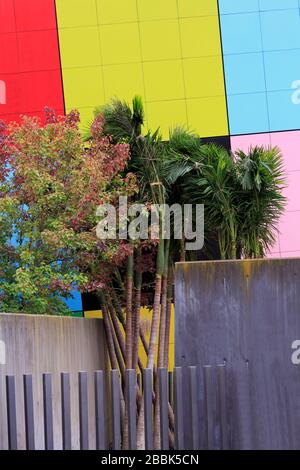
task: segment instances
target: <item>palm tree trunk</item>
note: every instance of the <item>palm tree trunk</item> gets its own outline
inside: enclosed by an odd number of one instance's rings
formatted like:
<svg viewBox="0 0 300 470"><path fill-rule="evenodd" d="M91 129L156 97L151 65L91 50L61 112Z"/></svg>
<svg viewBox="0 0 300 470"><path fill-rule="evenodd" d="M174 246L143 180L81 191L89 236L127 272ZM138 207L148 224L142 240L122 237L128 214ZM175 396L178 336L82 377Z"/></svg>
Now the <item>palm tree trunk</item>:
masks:
<svg viewBox="0 0 300 470"><path fill-rule="evenodd" d="M125 350L126 352L125 342L117 316L114 308L111 301L109 301L108 304L109 310L113 325L118 340L119 346L123 357L124 363L125 361L126 355Z"/></svg>
<svg viewBox="0 0 300 470"><path fill-rule="evenodd" d="M164 367L164 358L165 344L166 322L167 296L168 278L169 253L170 240L165 241L164 265L164 270L162 280L161 306L160 317L159 335L158 352L158 359L157 363L159 368Z"/></svg>
<svg viewBox="0 0 300 470"><path fill-rule="evenodd" d="M173 283L173 267L169 265L168 277L167 298L166 320L165 344L164 351L164 367L168 368L169 364L169 353L170 333L171 321L172 309L172 305Z"/></svg>
<svg viewBox="0 0 300 470"><path fill-rule="evenodd" d="M115 347L111 325L105 303L105 298L103 293L100 293L99 295L103 317L104 324L109 354L110 359L111 367L114 371L114 369L118 370L118 362L116 354ZM120 394L121 416L121 425L122 429L123 441L126 440L127 428L128 427L126 423L125 401L123 391L120 383Z"/></svg>
<svg viewBox="0 0 300 470"><path fill-rule="evenodd" d="M127 286L126 293L126 369L132 369L132 307L133 285L133 267L134 261L132 253L128 258L127 265L126 288Z"/></svg>
<svg viewBox="0 0 300 470"><path fill-rule="evenodd" d="M122 353L120 349L119 343L117 338L116 333L111 321L111 318L109 318L110 328L111 329L114 346L116 357L118 363L118 367L120 371L122 379L122 383L124 384L125 380L125 365L123 359Z"/></svg>
<svg viewBox="0 0 300 470"><path fill-rule="evenodd" d="M114 344L111 326L106 306L102 296L101 301L101 307L102 311L105 330L110 360L112 370L113 369L118 369L118 363L116 354Z"/></svg>
<svg viewBox="0 0 300 470"><path fill-rule="evenodd" d="M141 265L141 248L139 248L137 252L137 269L135 281L135 310L134 319L133 342L133 349L132 368L137 370L138 364L139 340L140 324L140 320L141 298L142 278Z"/></svg>
<svg viewBox="0 0 300 470"><path fill-rule="evenodd" d="M155 288L152 320L150 336L149 347L149 351L147 361L147 368L152 369L154 368L156 347L159 325L159 318L161 299L162 277L164 269L164 242L162 237L159 242L157 256L157 261ZM137 429L138 441L138 449L144 449L145 444L144 435L144 401L142 404L139 416ZM160 433L159 429L154 429L154 439L158 448L160 441ZM156 393L156 401L158 395Z"/></svg>
<svg viewBox="0 0 300 470"><path fill-rule="evenodd" d="M165 241L164 262L164 268L162 280L161 306L160 313L159 339L158 344L158 355L157 364L158 368L163 368L164 366L165 340L166 324L167 294L168 278L169 253L170 245L170 240ZM154 447L155 449L159 448L160 444L160 402L158 380L155 380L155 390L156 398L155 402L154 423Z"/></svg>

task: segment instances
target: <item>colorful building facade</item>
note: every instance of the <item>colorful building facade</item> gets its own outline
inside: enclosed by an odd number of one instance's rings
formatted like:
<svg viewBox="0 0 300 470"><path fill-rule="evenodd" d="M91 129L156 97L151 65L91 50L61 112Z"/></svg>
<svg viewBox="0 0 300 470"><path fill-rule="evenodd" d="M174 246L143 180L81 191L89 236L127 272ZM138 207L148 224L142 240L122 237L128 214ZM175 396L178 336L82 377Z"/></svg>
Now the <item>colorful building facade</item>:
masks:
<svg viewBox="0 0 300 470"><path fill-rule="evenodd" d="M40 0L0 0L0 119L17 120L20 114L40 115L45 105L52 107L60 114L75 108L80 109L83 129L92 117L94 108L116 97L130 101L136 93L143 97L146 110L146 127L155 130L159 125L164 136L167 140L169 128L176 125L187 126L206 139L222 138L232 150L239 148L247 149L251 145L277 145L283 152L288 179L287 195L288 206L280 224L277 243L269 255L276 257L300 256L300 241L298 235L300 224L299 188L300 184L300 57L300 0ZM82 310L79 295L72 305L73 310Z"/></svg>

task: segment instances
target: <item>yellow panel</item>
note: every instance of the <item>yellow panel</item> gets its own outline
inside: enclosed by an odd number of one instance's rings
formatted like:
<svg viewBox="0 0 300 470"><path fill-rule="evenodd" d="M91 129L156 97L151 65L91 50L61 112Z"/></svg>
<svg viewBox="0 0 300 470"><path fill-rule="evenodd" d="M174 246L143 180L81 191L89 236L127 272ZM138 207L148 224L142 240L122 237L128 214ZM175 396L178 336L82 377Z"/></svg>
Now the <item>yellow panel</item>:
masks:
<svg viewBox="0 0 300 470"><path fill-rule="evenodd" d="M184 65L184 70L186 93L187 98L192 98L224 95L224 85L222 56L213 56L211 57L204 57L200 58L186 59L183 61Z"/></svg>
<svg viewBox="0 0 300 470"><path fill-rule="evenodd" d="M84 312L84 317L87 318L101 318L101 319L103 318L102 311L98 310L94 311L88 311Z"/></svg>
<svg viewBox="0 0 300 470"><path fill-rule="evenodd" d="M103 68L106 101L107 101L114 97L131 102L132 98L136 95L144 96L143 76L141 63L137 63L135 64L128 64L105 66Z"/></svg>
<svg viewBox="0 0 300 470"><path fill-rule="evenodd" d="M161 132L164 139L168 139L169 135L169 129L178 126L185 126L185 128L187 124L186 117L186 107L185 100L179 100L175 101L166 101L147 103L148 117L148 124L149 128L153 131L160 127Z"/></svg>
<svg viewBox="0 0 300 470"><path fill-rule="evenodd" d="M138 23L126 23L124 24L120 24L100 26L101 40L103 64L111 64L135 62L141 61L141 58Z"/></svg>
<svg viewBox="0 0 300 470"><path fill-rule="evenodd" d="M220 97L212 97L187 100L188 118L188 123L191 130L195 131L202 137L207 137L228 135L227 115L225 95Z"/></svg>
<svg viewBox="0 0 300 470"><path fill-rule="evenodd" d="M91 66L100 65L101 63L98 28L96 27L88 27L84 28L79 28L61 29L59 33L61 56L63 69L70 67Z"/></svg>
<svg viewBox="0 0 300 470"><path fill-rule="evenodd" d="M58 23L59 28L69 27L84 26L96 25L97 23L96 3L95 0L56 0Z"/></svg>
<svg viewBox="0 0 300 470"><path fill-rule="evenodd" d="M178 99L184 99L184 86L183 77L182 60L173 60L171 61L145 62L144 67L145 80L146 98L147 101L167 100Z"/></svg>
<svg viewBox="0 0 300 470"><path fill-rule="evenodd" d="M218 15L218 11L217 0L178 0L179 16L182 17L208 16L209 15Z"/></svg>
<svg viewBox="0 0 300 470"><path fill-rule="evenodd" d="M182 47L182 54L184 58L191 57L197 57L215 55L221 55L220 35L219 28L219 21L217 16L208 16L207 17L203 17L184 19L180 20Z"/></svg>
<svg viewBox="0 0 300 470"><path fill-rule="evenodd" d="M102 67L94 67L92 68L79 68L63 69L63 75L64 91L66 106L67 108L74 107L72 108L91 106L96 106L104 103L104 95L102 75Z"/></svg>
<svg viewBox="0 0 300 470"><path fill-rule="evenodd" d="M172 18L177 18L178 14L177 5L177 0L137 0L138 6L139 19L142 21L145 20L150 20Z"/></svg>
<svg viewBox="0 0 300 470"><path fill-rule="evenodd" d="M172 306L170 328L170 333L169 356L169 370L174 370L175 348L174 344L175 340L175 336L174 313L174 306ZM141 321L145 321L150 324L152 316L152 312L147 308L143 307L141 310ZM146 367L147 363L147 356L144 350L141 340L139 340L139 357L144 367ZM88 311L84 312L84 318L104 318L100 309L95 311ZM148 342L150 337L150 330L145 335ZM157 358L157 350L156 352L156 360ZM122 326L121 328L124 334ZM157 340L158 343L158 337Z"/></svg>
<svg viewBox="0 0 300 470"><path fill-rule="evenodd" d="M107 24L128 22L133 21L137 21L137 9L136 0L97 0L98 14L99 24Z"/></svg>
<svg viewBox="0 0 300 470"><path fill-rule="evenodd" d="M144 22L140 24L141 35L142 53L144 60L154 60L167 59L180 58L181 56L179 28L177 20L167 20L165 21L156 21Z"/></svg>

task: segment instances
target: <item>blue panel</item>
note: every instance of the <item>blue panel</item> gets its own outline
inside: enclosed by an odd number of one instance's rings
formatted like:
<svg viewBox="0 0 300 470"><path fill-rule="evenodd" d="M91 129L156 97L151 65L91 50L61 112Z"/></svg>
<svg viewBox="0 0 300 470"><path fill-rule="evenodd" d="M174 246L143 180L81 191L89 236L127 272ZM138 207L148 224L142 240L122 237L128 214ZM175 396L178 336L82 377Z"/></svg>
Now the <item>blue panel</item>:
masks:
<svg viewBox="0 0 300 470"><path fill-rule="evenodd" d="M285 9L294 8L299 8L299 5L298 0L260 0L260 11L267 10Z"/></svg>
<svg viewBox="0 0 300 470"><path fill-rule="evenodd" d="M269 127L266 94L264 93L257 94L249 94L228 96L228 108L230 128L230 132L232 135L265 132L269 132Z"/></svg>
<svg viewBox="0 0 300 470"><path fill-rule="evenodd" d="M294 9L292 10L288 10L264 12L261 13L261 22L263 45L264 50L279 50L300 48L300 19L299 10Z"/></svg>
<svg viewBox="0 0 300 470"><path fill-rule="evenodd" d="M250 12L259 11L259 0L219 0L219 5L220 13L223 14L237 13Z"/></svg>
<svg viewBox="0 0 300 470"><path fill-rule="evenodd" d="M77 291L73 291L72 293L73 299L72 298L67 300L66 303L68 307L69 307L71 311L80 311L82 310L82 306L81 293Z"/></svg>
<svg viewBox="0 0 300 470"><path fill-rule="evenodd" d="M300 50L288 50L290 51L267 52L265 54L265 66L267 87L268 91L281 90L290 90L294 81L296 80L300 80Z"/></svg>
<svg viewBox="0 0 300 470"><path fill-rule="evenodd" d="M294 104L292 100L292 94L290 90L287 91L273 92L268 93L268 101L270 121L270 131L276 131L298 129L300 128L300 99L298 104ZM298 96L299 99L299 93Z"/></svg>
<svg viewBox="0 0 300 470"><path fill-rule="evenodd" d="M224 56L224 60L226 83L227 94L248 93L265 91L265 81L263 57L263 53L252 53L250 54L237 54Z"/></svg>
<svg viewBox="0 0 300 470"><path fill-rule="evenodd" d="M260 22L259 13L249 13L245 14L238 14L221 16L221 25L223 49L224 54L254 52L259 52L262 50L261 35Z"/></svg>

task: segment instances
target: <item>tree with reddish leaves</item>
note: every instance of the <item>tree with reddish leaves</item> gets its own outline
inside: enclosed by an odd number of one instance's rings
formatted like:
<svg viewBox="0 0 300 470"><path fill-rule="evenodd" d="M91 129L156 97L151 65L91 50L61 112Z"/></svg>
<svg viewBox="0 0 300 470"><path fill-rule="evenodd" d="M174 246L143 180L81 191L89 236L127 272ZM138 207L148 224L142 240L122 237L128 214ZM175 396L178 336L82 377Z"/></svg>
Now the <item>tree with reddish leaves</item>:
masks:
<svg viewBox="0 0 300 470"><path fill-rule="evenodd" d="M47 314L70 314L63 300L69 298L75 288L84 291L98 291L110 278L112 268L122 262L130 248L125 242L121 244L114 240L99 242L95 229L97 222L96 209L101 204L108 203L117 204L119 195L132 194L136 190L134 178L129 175L122 177L122 173L130 156L128 143L113 144L109 136L102 134L103 118L99 116L95 118L92 128L93 139L89 145L83 145L79 129L79 114L75 110L63 118L47 108L43 124L38 118L23 117L20 123L13 123L7 128L4 123L0 124L0 234L1 239L0 254L0 310Z"/></svg>

